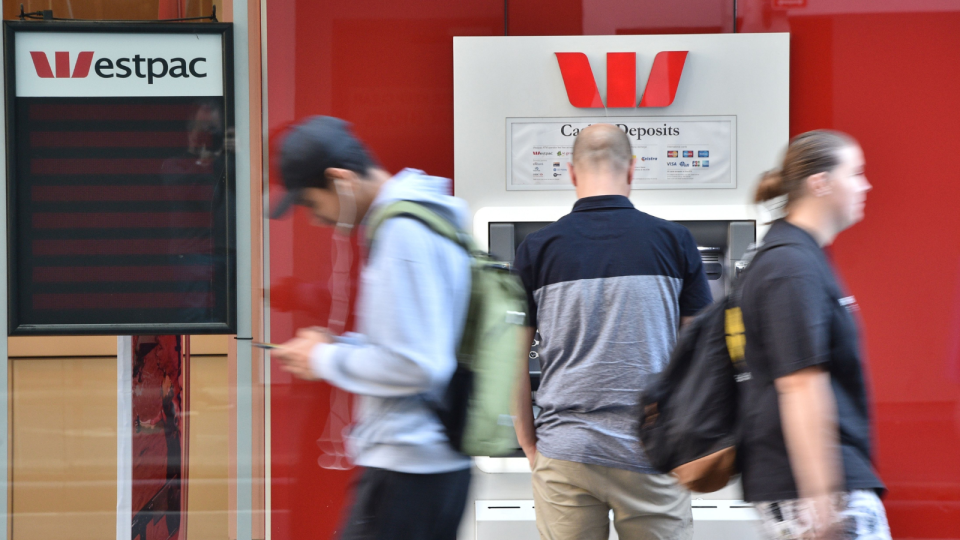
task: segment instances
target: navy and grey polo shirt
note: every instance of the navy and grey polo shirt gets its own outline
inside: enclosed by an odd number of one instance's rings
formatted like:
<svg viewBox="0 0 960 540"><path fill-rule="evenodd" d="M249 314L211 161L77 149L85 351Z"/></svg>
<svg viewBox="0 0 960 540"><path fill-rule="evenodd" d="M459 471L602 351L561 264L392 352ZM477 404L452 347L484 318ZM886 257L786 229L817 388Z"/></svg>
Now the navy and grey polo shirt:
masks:
<svg viewBox="0 0 960 540"><path fill-rule="evenodd" d="M627 197L611 195L582 198L574 206L571 214L527 237L519 247L514 265L527 291L532 326L539 328L542 377L535 403L542 409L536 420L537 451L551 458L650 473L658 472L649 465L638 441L639 397L648 375L662 371L676 342L680 317L693 315L713 301L695 242L687 228L636 210Z"/></svg>

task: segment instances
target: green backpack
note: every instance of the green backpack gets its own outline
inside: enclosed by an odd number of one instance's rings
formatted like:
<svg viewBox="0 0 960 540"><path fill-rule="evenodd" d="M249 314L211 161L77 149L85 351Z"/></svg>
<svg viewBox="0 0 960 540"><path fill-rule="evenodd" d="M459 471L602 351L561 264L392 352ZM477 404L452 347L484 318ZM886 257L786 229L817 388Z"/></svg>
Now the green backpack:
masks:
<svg viewBox="0 0 960 540"><path fill-rule="evenodd" d="M511 411L517 377L521 374L520 363L526 356L530 344L521 343L526 319L526 297L520 280L510 273L507 265L478 250L471 236L425 206L411 201L398 201L376 211L367 227L368 246L372 244L378 229L388 219L401 216L419 220L437 234L454 242L469 254L471 266L471 293L465 325L457 353L458 366L440 402L430 404L442 423L453 448L467 456L496 456L513 452L517 447Z"/></svg>

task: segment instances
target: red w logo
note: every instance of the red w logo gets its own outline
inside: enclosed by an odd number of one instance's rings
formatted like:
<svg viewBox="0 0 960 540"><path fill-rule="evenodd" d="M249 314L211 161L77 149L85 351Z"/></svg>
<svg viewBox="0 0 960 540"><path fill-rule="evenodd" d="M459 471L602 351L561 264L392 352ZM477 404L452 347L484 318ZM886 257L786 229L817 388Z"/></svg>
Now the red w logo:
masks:
<svg viewBox="0 0 960 540"><path fill-rule="evenodd" d="M56 78L84 78L88 76L94 52L79 52L72 76L70 73L70 52L55 52ZM44 52L33 52L32 50L31 55L37 74L40 78L53 78L54 74L51 68L47 57Z"/></svg>
<svg viewBox="0 0 960 540"><path fill-rule="evenodd" d="M667 107L674 101L688 51L664 51L656 55L647 83L638 107ZM604 107L589 61L584 53L558 53L556 55L569 101L573 106L581 108L600 108ZM636 53L630 52L607 53L607 107L634 107L636 96Z"/></svg>

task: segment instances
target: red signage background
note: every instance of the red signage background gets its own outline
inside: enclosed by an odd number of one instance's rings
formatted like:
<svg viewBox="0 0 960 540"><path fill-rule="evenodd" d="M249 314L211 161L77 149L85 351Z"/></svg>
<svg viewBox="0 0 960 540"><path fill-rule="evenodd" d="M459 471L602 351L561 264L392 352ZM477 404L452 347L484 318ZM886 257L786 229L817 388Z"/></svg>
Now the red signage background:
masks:
<svg viewBox="0 0 960 540"><path fill-rule="evenodd" d="M833 250L836 263L862 308L876 416L879 470L890 488L886 503L895 538L960 539L960 296L960 182L949 160L960 141L960 108L955 97L960 94L960 7L927 12L916 2L835 0L827 14L810 7L785 12L776 0L738 0L738 32L791 32L791 135L819 127L846 130L862 141L873 191L869 194L866 221L840 237ZM309 114L329 114L347 118L391 172L410 165L448 178L453 175L452 36L469 35L533 35L713 33L733 31L733 1L685 0L658 4L588 0L510 0L506 5L500 0L415 0L399 4L382 0L335 1L278 0L267 5L268 115L271 130ZM330 406L329 389L322 383L303 383L272 372L272 533L277 537L332 538L340 520L351 472L320 469L318 444ZM271 337L275 342L291 337L295 327L326 322L330 299L325 287L331 270L329 234L312 227L299 209L293 219L270 223ZM565 92L562 85L542 92ZM279 180L273 163L272 184Z"/></svg>

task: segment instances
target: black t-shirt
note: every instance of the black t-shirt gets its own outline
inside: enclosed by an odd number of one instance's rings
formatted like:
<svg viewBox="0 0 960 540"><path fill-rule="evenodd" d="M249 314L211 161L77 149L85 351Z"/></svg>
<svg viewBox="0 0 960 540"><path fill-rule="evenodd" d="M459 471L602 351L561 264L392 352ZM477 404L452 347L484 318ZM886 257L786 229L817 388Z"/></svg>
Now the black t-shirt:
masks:
<svg viewBox="0 0 960 540"><path fill-rule="evenodd" d="M822 366L829 374L836 401L846 490L873 489L883 492L884 486L872 468L870 420L865 382L861 364L857 325L852 312L857 308L852 298L844 293L824 252L807 232L782 220L774 222L764 241L768 248L757 256L744 275L741 304L746 334L746 362L752 377L742 384L741 412L742 426L741 443L738 449L745 499L752 502L786 500L798 497L782 430L778 396L773 380L812 366Z"/></svg>

